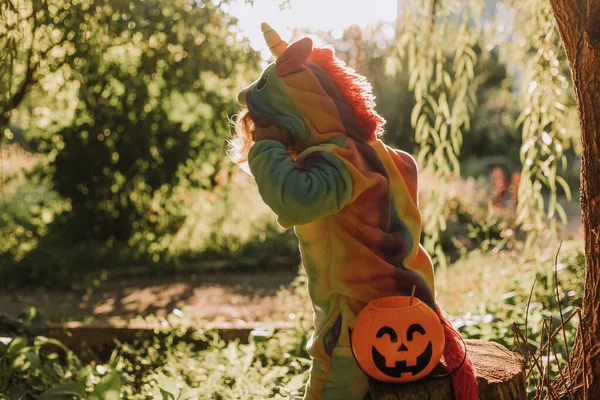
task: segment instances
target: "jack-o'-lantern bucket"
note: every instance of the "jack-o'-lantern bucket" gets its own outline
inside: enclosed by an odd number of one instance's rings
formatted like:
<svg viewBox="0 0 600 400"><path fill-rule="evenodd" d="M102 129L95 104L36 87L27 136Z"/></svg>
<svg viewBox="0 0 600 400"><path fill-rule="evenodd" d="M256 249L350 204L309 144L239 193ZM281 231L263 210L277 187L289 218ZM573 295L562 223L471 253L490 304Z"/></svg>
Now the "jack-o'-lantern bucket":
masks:
<svg viewBox="0 0 600 400"><path fill-rule="evenodd" d="M428 375L435 367L441 358L443 353L445 342L444 329L438 316L430 307L415 297L409 296L393 296L374 300L367 304L356 318L350 333L351 344L355 359L364 372L376 380L395 383L415 381Z"/></svg>

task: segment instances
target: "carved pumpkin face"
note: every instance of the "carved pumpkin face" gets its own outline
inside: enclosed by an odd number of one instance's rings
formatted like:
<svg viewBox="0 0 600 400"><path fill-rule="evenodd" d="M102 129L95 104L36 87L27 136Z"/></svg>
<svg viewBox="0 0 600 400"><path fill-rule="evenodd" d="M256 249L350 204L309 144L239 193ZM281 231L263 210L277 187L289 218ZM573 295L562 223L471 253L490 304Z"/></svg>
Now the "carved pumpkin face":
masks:
<svg viewBox="0 0 600 400"><path fill-rule="evenodd" d="M367 304L357 317L354 323L351 340L356 359L363 371L375 379L388 382L410 382L424 377L431 372L441 358L445 343L443 327L438 317L432 309L420 300L413 298L413 303L409 307L410 297L406 296L396 296L378 299Z"/></svg>

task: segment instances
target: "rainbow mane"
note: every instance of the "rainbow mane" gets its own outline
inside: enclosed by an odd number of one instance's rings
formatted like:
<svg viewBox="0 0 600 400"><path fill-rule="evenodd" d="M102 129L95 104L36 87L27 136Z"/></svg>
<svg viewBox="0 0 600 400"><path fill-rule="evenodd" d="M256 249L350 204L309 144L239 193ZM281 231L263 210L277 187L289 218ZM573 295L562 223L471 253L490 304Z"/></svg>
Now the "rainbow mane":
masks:
<svg viewBox="0 0 600 400"><path fill-rule="evenodd" d="M351 106L365 138L370 141L376 139L384 134L385 119L375 111L375 98L372 92L372 88L365 77L356 73L356 71L334 56L334 50L330 47L320 47L314 49L309 58L326 72L334 83L339 91Z"/></svg>

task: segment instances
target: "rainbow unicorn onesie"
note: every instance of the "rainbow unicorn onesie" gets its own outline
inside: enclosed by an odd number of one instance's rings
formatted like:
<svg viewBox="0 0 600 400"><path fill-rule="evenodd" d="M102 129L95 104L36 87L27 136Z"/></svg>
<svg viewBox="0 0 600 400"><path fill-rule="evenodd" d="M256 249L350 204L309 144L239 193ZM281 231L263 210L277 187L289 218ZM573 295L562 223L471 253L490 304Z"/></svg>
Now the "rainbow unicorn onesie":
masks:
<svg viewBox="0 0 600 400"><path fill-rule="evenodd" d="M416 296L432 308L447 323L445 359L450 369L460 364L464 354L461 344L446 315L436 304L433 266L429 256L419 243L422 225L418 204L418 168L410 154L386 146L378 137L383 134L384 119L376 113L371 88L367 81L334 56L330 47L313 48L312 40L305 38L289 45L268 25L263 23L261 27L276 62L269 65L255 82L241 92L237 99L259 118L287 128L303 149L294 159L283 144L274 140L260 140L249 150L248 163L263 199L277 215L279 226L295 229L308 282L308 289L313 304L315 330L308 345L308 352L314 358L304 399L341 400L363 400L368 393L368 378L357 365L351 351L348 330L363 307L372 300L387 296L410 295L414 285ZM478 399L472 363L468 359L454 376L455 393L459 400Z"/></svg>

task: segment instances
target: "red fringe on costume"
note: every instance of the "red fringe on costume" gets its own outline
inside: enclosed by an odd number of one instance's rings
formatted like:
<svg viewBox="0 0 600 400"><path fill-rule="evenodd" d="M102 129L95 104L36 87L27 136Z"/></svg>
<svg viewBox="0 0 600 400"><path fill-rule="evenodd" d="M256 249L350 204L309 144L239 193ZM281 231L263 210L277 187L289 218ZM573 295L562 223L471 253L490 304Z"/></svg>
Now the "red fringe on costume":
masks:
<svg viewBox="0 0 600 400"><path fill-rule="evenodd" d="M452 326L450 318L440 307L437 307L436 312L438 316L443 323L445 334L445 347L443 355L448 369L452 371L459 367L464 357L464 353L463 344L460 335ZM476 379L476 371L468 354L461 368L452 375L454 393L457 400L479 400L478 387Z"/></svg>
<svg viewBox="0 0 600 400"><path fill-rule="evenodd" d="M322 47L314 49L309 59L325 70L334 82L344 97L352 106L359 124L362 129L367 140L374 140L384 133L383 127L386 120L375 111L375 98L372 93L372 88L365 77L358 74L352 68L348 66L340 60L334 57L333 49L329 47Z"/></svg>

